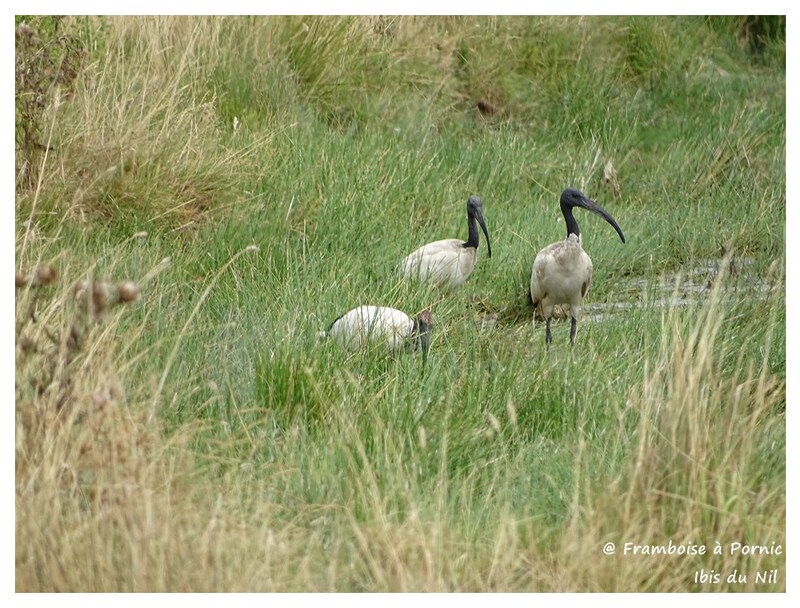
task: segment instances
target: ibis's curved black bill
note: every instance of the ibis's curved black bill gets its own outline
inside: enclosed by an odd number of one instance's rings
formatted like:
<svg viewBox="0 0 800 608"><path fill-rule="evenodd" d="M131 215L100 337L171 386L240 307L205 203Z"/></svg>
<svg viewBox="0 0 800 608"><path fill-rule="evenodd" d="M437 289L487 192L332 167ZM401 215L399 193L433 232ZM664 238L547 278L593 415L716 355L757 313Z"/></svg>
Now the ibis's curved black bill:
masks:
<svg viewBox="0 0 800 608"><path fill-rule="evenodd" d="M431 326L433 322L431 313L429 309L424 309L414 320L414 327L413 331L415 340L415 346L422 349L423 367L426 364L429 347Z"/></svg>
<svg viewBox="0 0 800 608"><path fill-rule="evenodd" d="M468 241L464 244L468 247L477 247L479 238L476 225L476 221L480 225L487 242L487 249L488 257L491 258L491 248L490 239L483 212L482 200L476 196L470 196L467 203L469 236Z"/></svg>
<svg viewBox="0 0 800 608"><path fill-rule="evenodd" d="M621 241L625 244L625 238L623 233L616 221L601 205L585 196L582 192L569 188L563 191L560 201L561 209L567 225L567 234L574 234L580 237L580 231L577 222L572 213L573 207L580 207L591 211L604 218L616 231L620 237Z"/></svg>

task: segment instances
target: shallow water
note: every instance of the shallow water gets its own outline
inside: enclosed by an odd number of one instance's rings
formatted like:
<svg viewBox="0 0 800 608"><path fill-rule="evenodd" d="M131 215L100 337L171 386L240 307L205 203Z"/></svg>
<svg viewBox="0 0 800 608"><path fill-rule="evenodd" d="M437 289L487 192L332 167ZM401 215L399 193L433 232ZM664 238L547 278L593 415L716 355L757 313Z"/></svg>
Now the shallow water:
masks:
<svg viewBox="0 0 800 608"><path fill-rule="evenodd" d="M691 306L702 303L711 293L713 285L722 269L726 273L720 285L722 301L743 300L766 300L771 293L785 290L784 280L758 275L753 270L754 258L733 258L732 263L723 258L702 260L691 268L655 276L639 276L621 280L617 292L625 298L611 302L591 302L591 291L589 297L582 307L581 322L596 322L605 320L610 315L637 309ZM506 311L498 313L485 310L476 321L480 331L489 331L497 325L498 321L502 324L515 324L529 322L532 316L530 307L513 306ZM567 307L556 306L553 319L567 319L569 315Z"/></svg>
<svg viewBox="0 0 800 608"><path fill-rule="evenodd" d="M766 299L772 291L785 289L782 281L769 280L750 271L755 261L751 258L734 258L727 268L721 268L726 260L716 259L703 260L691 269L662 275L655 277L637 277L629 279L621 285L620 292L633 294L634 298L623 301L600 303L587 302L583 307L582 321L602 321L609 315L637 308L683 307L701 303L711 294L713 285L722 269L726 272L720 287L722 301L730 301L736 299Z"/></svg>

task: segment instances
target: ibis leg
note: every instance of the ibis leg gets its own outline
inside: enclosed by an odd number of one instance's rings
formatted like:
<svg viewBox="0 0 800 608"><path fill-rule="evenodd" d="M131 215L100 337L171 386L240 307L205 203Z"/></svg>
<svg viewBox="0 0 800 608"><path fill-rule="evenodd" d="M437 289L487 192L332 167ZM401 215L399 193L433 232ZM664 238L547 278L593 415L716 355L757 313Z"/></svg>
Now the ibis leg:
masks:
<svg viewBox="0 0 800 608"><path fill-rule="evenodd" d="M573 316L571 319L570 343L570 344L574 346L577 329L577 321Z"/></svg>
<svg viewBox="0 0 800 608"><path fill-rule="evenodd" d="M550 326L550 318L546 318L546 344L548 345L552 343L552 338Z"/></svg>

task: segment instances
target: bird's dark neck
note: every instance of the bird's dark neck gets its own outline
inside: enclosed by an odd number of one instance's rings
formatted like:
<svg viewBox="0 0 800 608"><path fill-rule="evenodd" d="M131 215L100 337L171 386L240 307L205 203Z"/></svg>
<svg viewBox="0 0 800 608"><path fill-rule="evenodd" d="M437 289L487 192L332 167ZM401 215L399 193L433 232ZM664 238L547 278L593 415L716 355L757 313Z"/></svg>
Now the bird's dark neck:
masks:
<svg viewBox="0 0 800 608"><path fill-rule="evenodd" d="M561 206L562 213L564 217L567 229L567 239L570 234L574 234L580 239L580 230L578 224L573 215L572 205L562 203Z"/></svg>
<svg viewBox="0 0 800 608"><path fill-rule="evenodd" d="M468 239L463 245L464 248L477 248L479 243L479 234L478 229L477 222L474 216L468 214Z"/></svg>

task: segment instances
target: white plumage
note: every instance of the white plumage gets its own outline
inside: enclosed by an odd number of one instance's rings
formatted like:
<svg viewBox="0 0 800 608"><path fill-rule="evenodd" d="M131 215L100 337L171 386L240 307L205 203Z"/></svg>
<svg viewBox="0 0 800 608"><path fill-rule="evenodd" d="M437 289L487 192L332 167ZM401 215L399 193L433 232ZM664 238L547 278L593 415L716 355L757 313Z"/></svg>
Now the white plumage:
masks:
<svg viewBox="0 0 800 608"><path fill-rule="evenodd" d="M556 304L569 304L571 320L570 343L574 344L582 302L591 284L593 268L591 259L581 246L580 231L572 212L573 207L578 206L597 213L613 226L624 244L624 235L614 219L601 206L575 189L565 189L561 196L560 205L567 227L567 238L543 248L536 256L532 268L530 287L530 296L535 307L539 307L546 322L546 343L550 344L552 340L550 325L553 308Z"/></svg>
<svg viewBox="0 0 800 608"><path fill-rule="evenodd" d="M538 253L534 261L530 285L532 301L540 303L543 318L550 319L555 304L569 304L572 318L579 319L582 298L586 295L591 282L593 268L591 260L582 248L578 237L571 233L566 240L549 245Z"/></svg>
<svg viewBox="0 0 800 608"><path fill-rule="evenodd" d="M404 275L410 278L428 281L438 286L446 286L457 287L464 283L476 265L477 259L477 248L464 248L464 241L457 239L447 239L429 243L414 251L401 262L400 267Z"/></svg>
<svg viewBox="0 0 800 608"><path fill-rule="evenodd" d="M330 336L348 349L357 350L369 344L382 345L391 353L408 346L415 348L420 345L423 350L423 357L427 354L431 321L431 312L427 309L414 318L395 308L363 305L349 311L335 320L327 331L321 333L322 337Z"/></svg>
<svg viewBox="0 0 800 608"><path fill-rule="evenodd" d="M468 227L468 240L447 239L431 242L417 249L401 261L397 268L408 278L430 282L437 286L457 287L464 283L477 264L479 238L477 224L480 224L486 238L488 255L491 258L491 245L483 214L482 200L476 196L471 196L467 203Z"/></svg>

